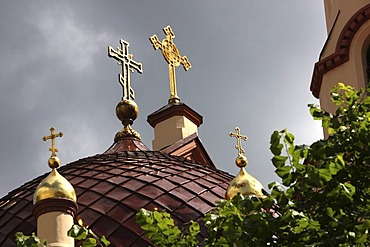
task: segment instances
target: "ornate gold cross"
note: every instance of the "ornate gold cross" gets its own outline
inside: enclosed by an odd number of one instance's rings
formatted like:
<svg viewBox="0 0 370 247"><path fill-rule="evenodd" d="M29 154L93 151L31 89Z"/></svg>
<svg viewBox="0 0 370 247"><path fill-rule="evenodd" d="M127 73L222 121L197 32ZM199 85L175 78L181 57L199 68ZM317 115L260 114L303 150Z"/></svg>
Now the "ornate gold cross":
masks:
<svg viewBox="0 0 370 247"><path fill-rule="evenodd" d="M45 141L51 139L51 148L49 148L49 151L53 152L52 153L51 157L52 156L56 156L56 152L58 152L58 149L55 148L55 139L58 137L62 137L64 133L60 132L56 134L55 135L55 130L52 126L50 129L51 135L48 136L44 136L42 139Z"/></svg>
<svg viewBox="0 0 370 247"><path fill-rule="evenodd" d="M127 41L120 39L121 48L117 47L117 51L110 46L108 46L108 56L117 60L118 65L120 65L122 69L122 73L119 76L119 82L123 88L123 95L122 99L125 100L135 99L135 95L130 83L130 73L135 70L141 74L143 71L141 63L133 60L133 55L129 54L128 47L129 49L129 44Z"/></svg>
<svg viewBox="0 0 370 247"><path fill-rule="evenodd" d="M181 56L176 46L173 42L175 35L170 26L166 26L163 30L166 35L166 37L161 43L158 38L155 34L150 37L150 40L155 50L159 48L162 52L162 54L167 62L168 63L169 71L170 92L170 96L169 103L176 103L180 101L180 99L177 94L175 67L177 67L181 64L186 71L190 69L191 65L186 56Z"/></svg>
<svg viewBox="0 0 370 247"><path fill-rule="evenodd" d="M241 140L245 140L244 141L248 140L248 137L244 135L241 135L240 132L240 128L238 127L235 128L236 133L234 133L230 132L229 135L231 137L235 137L237 140L237 145L235 147L238 151L238 155L240 156L244 154L244 151L241 144Z"/></svg>

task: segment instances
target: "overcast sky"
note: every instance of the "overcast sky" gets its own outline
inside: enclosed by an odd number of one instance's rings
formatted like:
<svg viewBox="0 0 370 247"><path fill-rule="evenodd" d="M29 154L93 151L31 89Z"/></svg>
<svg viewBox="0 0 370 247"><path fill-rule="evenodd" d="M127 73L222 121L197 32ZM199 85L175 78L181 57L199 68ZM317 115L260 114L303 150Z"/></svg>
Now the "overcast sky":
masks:
<svg viewBox="0 0 370 247"><path fill-rule="evenodd" d="M270 135L275 130L286 128L295 134L297 142L309 144L323 137L320 123L313 121L308 111L307 104L318 103L309 90L313 68L326 38L323 2L319 0L298 1L294 0L247 0L241 1L197 0L175 1L171 0L151 1L1 1L0 8L0 197L30 180L50 170L47 164L50 143L41 141L42 136L47 135L51 126L65 134L55 142L63 165L84 157L102 153L113 143L114 134L123 127L115 115L115 107L123 93L117 79L120 68L115 61L107 57L107 45L117 47L121 38L130 43L130 51L136 60L143 64L144 74L131 74L131 81L140 110L140 115L133 126L141 135L144 143L151 148L153 130L146 121L147 116L166 104L169 96L168 68L159 50L155 51L149 41L150 35L157 34L160 40L165 38L162 28L170 24L176 36L174 40L181 54L187 56L193 67L188 72L177 67L178 94L181 100L204 117L204 123L199 129L199 135L206 149L218 168L236 175L238 170L234 163L238 151L234 147L236 141L227 135L238 125L249 140L243 144L249 164L246 170L265 185L278 179L274 173L269 146Z"/></svg>

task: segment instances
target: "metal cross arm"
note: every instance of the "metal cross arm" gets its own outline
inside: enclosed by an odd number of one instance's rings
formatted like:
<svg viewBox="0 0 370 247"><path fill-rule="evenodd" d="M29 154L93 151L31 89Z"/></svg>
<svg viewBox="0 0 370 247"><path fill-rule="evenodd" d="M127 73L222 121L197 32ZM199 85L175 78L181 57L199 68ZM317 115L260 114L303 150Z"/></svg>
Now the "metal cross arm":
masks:
<svg viewBox="0 0 370 247"><path fill-rule="evenodd" d="M121 65L122 72L119 76L119 82L123 88L123 98L128 100L135 99L134 91L131 86L130 79L130 73L136 71L140 73L143 73L142 63L133 60L133 55L128 52L129 44L127 41L121 39L120 41L121 47L115 50L110 46L108 46L108 56L115 59L120 67Z"/></svg>
<svg viewBox="0 0 370 247"><path fill-rule="evenodd" d="M161 43L156 35L157 34L155 34L151 36L150 39L151 42L155 50L159 49L158 48L162 49L162 43Z"/></svg>
<svg viewBox="0 0 370 247"><path fill-rule="evenodd" d="M121 48L117 47L117 51L112 48L114 47L108 46L108 56L117 60L120 65L123 65L124 63L128 63L130 64L129 68L133 71L133 69L137 70L137 72L141 73L143 72L142 67L142 63L134 61L133 59L133 55L129 53L128 48L129 48L129 44L127 41L120 39Z"/></svg>
<svg viewBox="0 0 370 247"><path fill-rule="evenodd" d="M175 35L171 27L169 26L170 25L166 26L163 30L165 34L166 34L168 38L171 38L171 41L174 37L175 39Z"/></svg>
<svg viewBox="0 0 370 247"><path fill-rule="evenodd" d="M191 66L190 62L189 62L187 57L185 56L184 56L180 58L180 62L183 66L186 71L190 69L191 67Z"/></svg>

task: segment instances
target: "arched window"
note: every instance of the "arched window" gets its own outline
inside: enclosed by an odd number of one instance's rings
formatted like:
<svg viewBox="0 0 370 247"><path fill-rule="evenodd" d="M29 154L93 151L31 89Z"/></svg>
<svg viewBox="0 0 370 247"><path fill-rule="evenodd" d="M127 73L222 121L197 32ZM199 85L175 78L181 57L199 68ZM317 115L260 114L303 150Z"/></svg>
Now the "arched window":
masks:
<svg viewBox="0 0 370 247"><path fill-rule="evenodd" d="M366 82L364 83L368 84L370 80L370 45L369 45L366 52Z"/></svg>

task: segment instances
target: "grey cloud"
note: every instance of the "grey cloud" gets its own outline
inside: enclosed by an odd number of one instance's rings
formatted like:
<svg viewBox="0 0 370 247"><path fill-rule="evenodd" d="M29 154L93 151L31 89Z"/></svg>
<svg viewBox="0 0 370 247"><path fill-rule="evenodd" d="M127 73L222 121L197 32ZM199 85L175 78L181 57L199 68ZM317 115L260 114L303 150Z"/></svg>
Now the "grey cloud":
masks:
<svg viewBox="0 0 370 247"><path fill-rule="evenodd" d="M40 139L52 126L65 134L57 143L59 154L63 164L104 151L111 145L114 135L121 127L114 111L122 92L117 80L119 69L115 61L107 57L107 45L117 47L120 37L130 42L130 51L136 59L144 64L144 73L131 76L141 114L134 124L134 128L139 131L146 145L151 146L153 131L146 121L146 116L166 104L168 97L168 74L167 67L159 51L154 51L148 39L155 32L160 39L165 37L161 29L170 23L176 35L175 41L181 53L188 56L194 68L186 72L178 67L177 72L179 95L183 101L204 116L204 123L199 130L200 137L218 168L236 174L234 141L226 135L238 125L250 139L244 145L249 162L248 171L265 185L276 179L268 150L269 137L273 130L287 127L296 131L297 141L308 143L322 137L320 126L311 120L306 107L308 103L316 102L309 91L312 69L326 36L322 1L297 2L293 0L283 1L149 1L133 1L5 1L0 4L0 197L29 180L49 171L47 164L49 145Z"/></svg>

